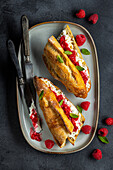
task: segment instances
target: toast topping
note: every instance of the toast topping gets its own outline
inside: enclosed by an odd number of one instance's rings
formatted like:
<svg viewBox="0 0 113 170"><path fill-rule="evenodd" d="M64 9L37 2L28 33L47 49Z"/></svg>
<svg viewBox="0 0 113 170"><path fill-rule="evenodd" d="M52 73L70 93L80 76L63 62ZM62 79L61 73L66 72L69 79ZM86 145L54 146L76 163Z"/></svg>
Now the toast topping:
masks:
<svg viewBox="0 0 113 170"><path fill-rule="evenodd" d="M75 139L75 135L78 135L79 131L81 128L81 120L80 122L81 118L81 114L73 104L68 100L60 89L56 89L58 88L54 86L48 79L42 78L40 79L45 82L48 87L52 90L55 95L57 100L59 103L60 104L61 102L61 105L60 105L64 112L68 118L72 123L74 125L74 129L73 132L68 136L70 137L74 139ZM75 118L72 118L70 114L72 113L73 115L77 115L79 117Z"/></svg>
<svg viewBox="0 0 113 170"><path fill-rule="evenodd" d="M72 38L71 37L68 32L67 33L65 28L57 39L59 42L61 46L64 50L65 51L69 51L73 53L70 55L67 54L67 55L72 62L75 66L80 66L85 69L82 71L80 71L80 73L83 79L85 84L86 84L87 89L90 88L90 79L88 69L86 65L85 66L84 61L80 56L79 51L78 53L77 49L75 49L74 43L74 39Z"/></svg>

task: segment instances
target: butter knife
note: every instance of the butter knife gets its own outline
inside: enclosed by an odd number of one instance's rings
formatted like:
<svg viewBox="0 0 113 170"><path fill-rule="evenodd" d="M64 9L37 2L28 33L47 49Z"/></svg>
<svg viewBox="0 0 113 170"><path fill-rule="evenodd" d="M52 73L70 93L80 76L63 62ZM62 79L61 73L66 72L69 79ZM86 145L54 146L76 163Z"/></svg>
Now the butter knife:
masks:
<svg viewBox="0 0 113 170"><path fill-rule="evenodd" d="M29 114L29 116L33 115L35 112L35 114L39 112L37 112L37 109L34 103L34 101L32 95L32 94L28 85L25 81L23 75L23 74L20 67L17 56L16 55L15 48L13 42L10 40L8 40L8 48L10 56L15 66L17 72L19 87L22 99L24 104L25 104L26 101L26 103ZM37 119L34 119L37 120L35 123L32 121L32 124L34 128L34 129L38 134L42 129L40 123L40 119L38 114L37 115ZM25 93L26 95L27 100L25 100ZM33 119L32 119L30 120L34 120Z"/></svg>

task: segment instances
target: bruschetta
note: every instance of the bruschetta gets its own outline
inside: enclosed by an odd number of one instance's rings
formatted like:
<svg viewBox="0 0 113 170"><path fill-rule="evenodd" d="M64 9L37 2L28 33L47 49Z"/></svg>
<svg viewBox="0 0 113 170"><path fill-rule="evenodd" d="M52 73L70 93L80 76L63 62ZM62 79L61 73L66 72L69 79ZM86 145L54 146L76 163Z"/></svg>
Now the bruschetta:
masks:
<svg viewBox="0 0 113 170"><path fill-rule="evenodd" d="M85 119L84 117L77 109L65 96L62 91L49 80L45 78L40 78L36 76L35 76L33 81L37 93L39 97L39 103L48 126L57 144L60 148L64 147L66 143L66 140L67 138L70 142L73 146L79 133L84 123Z"/></svg>
<svg viewBox="0 0 113 170"><path fill-rule="evenodd" d="M90 78L89 69L86 64L83 58L72 33L68 25L66 27L61 33L57 39L53 36L50 37L44 49L43 59L45 64L47 67L51 75L56 79L60 81L66 86L67 90L75 95L75 96L83 98L86 98L89 91L91 87L91 82Z"/></svg>

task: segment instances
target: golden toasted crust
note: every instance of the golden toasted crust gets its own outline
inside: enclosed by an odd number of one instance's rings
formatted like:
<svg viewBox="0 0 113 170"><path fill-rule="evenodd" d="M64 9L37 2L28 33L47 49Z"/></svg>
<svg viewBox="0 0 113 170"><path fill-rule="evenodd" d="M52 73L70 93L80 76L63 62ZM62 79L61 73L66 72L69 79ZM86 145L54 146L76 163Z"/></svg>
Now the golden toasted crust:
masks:
<svg viewBox="0 0 113 170"><path fill-rule="evenodd" d="M77 135L75 135L75 139L74 139L70 137L68 137L68 139L70 142L70 143L74 145L75 141L76 141L77 137L78 136L83 125L85 120L84 116L81 114L81 119L80 120L81 124L80 128L81 126L80 130L79 130Z"/></svg>
<svg viewBox="0 0 113 170"><path fill-rule="evenodd" d="M79 48L75 40L73 35L69 26L67 25L65 29L67 34L69 34L69 35L73 41L73 45L75 49L76 49L79 54L79 56L83 61L84 59L83 58ZM90 85L87 90L89 92L91 88L91 80L89 80L89 83ZM89 69L86 63L85 64L85 60L83 63L83 64L87 67L88 71L89 74Z"/></svg>
<svg viewBox="0 0 113 170"><path fill-rule="evenodd" d="M63 49L60 45L59 43L54 36L51 36L48 40L48 42L45 47L44 50L43 59L51 75L56 79L62 82L66 87L68 91L74 93L76 97L86 98L87 96L87 90L81 75L74 65L70 60L66 54L65 54ZM61 63L57 60L57 56L60 55L62 58L64 62L62 63Z"/></svg>
<svg viewBox="0 0 113 170"><path fill-rule="evenodd" d="M39 100L39 103L44 115L45 119L50 130L55 140L58 145L58 146L62 148L65 145L67 137L69 136L69 132L70 134L73 130L73 125L69 119L67 117L60 106L59 105L58 101L57 101L55 96L54 94L44 82L39 78L35 76L34 79L34 85L36 89L38 96L39 96L42 90L44 90L44 94L41 100Z"/></svg>

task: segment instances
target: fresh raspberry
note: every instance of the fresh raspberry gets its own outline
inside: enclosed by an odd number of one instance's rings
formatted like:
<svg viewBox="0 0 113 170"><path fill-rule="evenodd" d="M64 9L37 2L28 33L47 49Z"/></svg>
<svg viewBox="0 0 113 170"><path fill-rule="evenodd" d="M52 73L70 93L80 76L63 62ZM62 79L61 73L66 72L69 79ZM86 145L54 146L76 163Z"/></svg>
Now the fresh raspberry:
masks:
<svg viewBox="0 0 113 170"><path fill-rule="evenodd" d="M73 132L75 132L79 129L78 128L77 126L74 126Z"/></svg>
<svg viewBox="0 0 113 170"><path fill-rule="evenodd" d="M41 140L41 135L33 130L32 126L30 129L30 133L31 139L36 140L40 142L42 139Z"/></svg>
<svg viewBox="0 0 113 170"><path fill-rule="evenodd" d="M63 96L61 95L59 95L56 97L58 102L60 102L63 98Z"/></svg>
<svg viewBox="0 0 113 170"><path fill-rule="evenodd" d="M108 134L108 130L106 128L102 128L98 130L98 134L103 137L104 137Z"/></svg>
<svg viewBox="0 0 113 170"><path fill-rule="evenodd" d="M84 18L85 16L85 11L82 9L81 8L78 12L77 14L76 12L76 16L79 18Z"/></svg>
<svg viewBox="0 0 113 170"><path fill-rule="evenodd" d="M86 125L84 126L83 126L81 130L82 130L82 132L86 134L90 134L92 128L90 127L92 126Z"/></svg>
<svg viewBox="0 0 113 170"><path fill-rule="evenodd" d="M74 65L76 64L76 54L78 54L74 51L73 50L71 55L69 55L69 58Z"/></svg>
<svg viewBox="0 0 113 170"><path fill-rule="evenodd" d="M65 42L65 36L62 36L59 41L61 45L62 44Z"/></svg>
<svg viewBox="0 0 113 170"><path fill-rule="evenodd" d="M90 105L90 102L88 101L84 101L86 102L82 102L80 106L86 111L87 111Z"/></svg>
<svg viewBox="0 0 113 170"><path fill-rule="evenodd" d="M113 118L107 118L105 121L106 124L109 125L113 125Z"/></svg>
<svg viewBox="0 0 113 170"><path fill-rule="evenodd" d="M54 145L54 141L53 141L49 139L45 141L45 144L48 149L51 149Z"/></svg>
<svg viewBox="0 0 113 170"><path fill-rule="evenodd" d="M88 21L90 21L94 24L96 24L98 20L98 14L95 14L91 15L88 19Z"/></svg>
<svg viewBox="0 0 113 170"><path fill-rule="evenodd" d="M86 39L85 35L81 34L80 34L76 36L76 41L78 46L81 46L85 43Z"/></svg>
<svg viewBox="0 0 113 170"><path fill-rule="evenodd" d="M100 149L95 149L97 150L94 150L92 154L93 158L97 159L98 160L102 159L102 153Z"/></svg>
<svg viewBox="0 0 113 170"><path fill-rule="evenodd" d="M72 118L72 120L71 120L73 125L76 126L76 120L77 122L78 118Z"/></svg>
<svg viewBox="0 0 113 170"><path fill-rule="evenodd" d="M86 72L80 71L80 73L83 79L85 84L86 84L88 80L88 76L87 76Z"/></svg>
<svg viewBox="0 0 113 170"><path fill-rule="evenodd" d="M61 106L66 115L69 115L71 110L69 106L66 104L64 102Z"/></svg>

